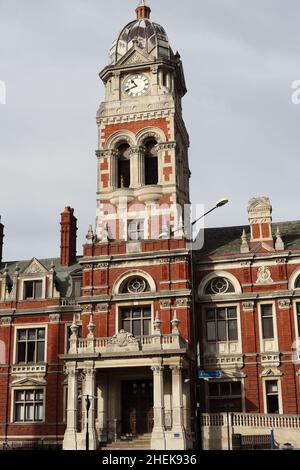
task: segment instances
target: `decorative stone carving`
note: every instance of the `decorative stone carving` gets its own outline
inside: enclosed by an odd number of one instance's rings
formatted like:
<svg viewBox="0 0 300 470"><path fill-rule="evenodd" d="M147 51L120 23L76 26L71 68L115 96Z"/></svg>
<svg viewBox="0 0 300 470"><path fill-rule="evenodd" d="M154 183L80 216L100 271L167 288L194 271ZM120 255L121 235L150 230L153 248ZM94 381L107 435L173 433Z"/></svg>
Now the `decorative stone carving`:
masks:
<svg viewBox="0 0 300 470"><path fill-rule="evenodd" d="M176 147L176 142L162 142L164 143L159 143L158 146L159 150L166 150L164 151L175 149Z"/></svg>
<svg viewBox="0 0 300 470"><path fill-rule="evenodd" d="M95 265L95 268L100 269L105 269L109 267L109 263L97 263L99 264Z"/></svg>
<svg viewBox="0 0 300 470"><path fill-rule="evenodd" d="M279 251L284 250L284 243L281 237L281 233L280 232L279 227L277 227L276 235L275 250Z"/></svg>
<svg viewBox="0 0 300 470"><path fill-rule="evenodd" d="M264 366L271 365L277 367L280 365L280 358L279 354L273 353L274 354L270 353L269 354L265 353L260 355L261 360L261 364Z"/></svg>
<svg viewBox="0 0 300 470"><path fill-rule="evenodd" d="M159 314L160 313L156 312L156 317L153 323L154 329L155 334L161 333L161 326L162 322L159 316Z"/></svg>
<svg viewBox="0 0 300 470"><path fill-rule="evenodd" d="M160 300L160 308L163 309L169 309L171 306L171 300L169 299L164 299Z"/></svg>
<svg viewBox="0 0 300 470"><path fill-rule="evenodd" d="M164 366L158 365L154 365L149 368L153 371L154 374L159 374L163 372L164 368Z"/></svg>
<svg viewBox="0 0 300 470"><path fill-rule="evenodd" d="M99 303L97 308L99 313L107 313L109 310L109 304L107 303L101 303L100 305Z"/></svg>
<svg viewBox="0 0 300 470"><path fill-rule="evenodd" d="M12 322L12 318L10 317L2 317L1 320L1 325L4 326L10 326Z"/></svg>
<svg viewBox="0 0 300 470"><path fill-rule="evenodd" d="M47 270L43 267L41 263L38 262L38 260L34 259L33 260L29 266L24 270L23 274L30 274L45 273ZM16 265L15 273L16 271L16 273L20 271L20 269L18 265Z"/></svg>
<svg viewBox="0 0 300 470"><path fill-rule="evenodd" d="M290 299L280 299L282 300L278 300L278 304L279 308L284 309L288 309L290 307L291 303Z"/></svg>
<svg viewBox="0 0 300 470"><path fill-rule="evenodd" d="M248 253L250 250L246 233L244 228L241 238L242 241L240 249L241 254L242 253Z"/></svg>
<svg viewBox="0 0 300 470"><path fill-rule="evenodd" d="M85 243L89 244L93 244L93 243L95 239L94 231L93 230L92 225L89 225L88 234L87 232L86 238L87 242Z"/></svg>
<svg viewBox="0 0 300 470"><path fill-rule="evenodd" d="M93 307L93 305L91 304L84 304L86 305L82 305L82 312L85 313L90 313L92 311Z"/></svg>
<svg viewBox="0 0 300 470"><path fill-rule="evenodd" d="M176 304L175 302L176 307L189 307L190 305L190 299L186 298L179 298L177 299L176 300Z"/></svg>
<svg viewBox="0 0 300 470"><path fill-rule="evenodd" d="M250 260L246 260L241 262L241 266L251 266L251 261Z"/></svg>
<svg viewBox="0 0 300 470"><path fill-rule="evenodd" d="M161 264L169 264L170 262L170 258L160 258L159 260L158 258L158 263Z"/></svg>
<svg viewBox="0 0 300 470"><path fill-rule="evenodd" d="M83 270L89 270L93 268L93 264L87 264L83 265Z"/></svg>
<svg viewBox="0 0 300 470"><path fill-rule="evenodd" d="M172 330L172 334L180 335L179 334L179 332L178 327L181 322L177 317L177 313L175 309L173 319L171 320Z"/></svg>
<svg viewBox="0 0 300 470"><path fill-rule="evenodd" d="M254 309L255 303L251 301L247 302L243 302L243 310L246 311L253 311Z"/></svg>
<svg viewBox="0 0 300 470"><path fill-rule="evenodd" d="M285 264L286 260L285 258L277 258L276 261L277 264Z"/></svg>
<svg viewBox="0 0 300 470"><path fill-rule="evenodd" d="M134 334L129 333L124 330L120 330L118 333L108 340L108 345L116 345L120 347L124 347L129 345L132 344L138 344L138 340L132 335Z"/></svg>
<svg viewBox="0 0 300 470"><path fill-rule="evenodd" d="M263 370L263 372L259 375L262 377L278 377L283 375L283 373L276 368L274 367L270 367L272 368L267 368Z"/></svg>
<svg viewBox="0 0 300 470"><path fill-rule="evenodd" d="M271 276L271 273L269 269L265 266L261 266L258 270L257 278L256 283L259 284L267 284L272 283L274 282Z"/></svg>
<svg viewBox="0 0 300 470"><path fill-rule="evenodd" d="M49 322L52 323L59 323L60 319L60 314L50 314L49 317Z"/></svg>

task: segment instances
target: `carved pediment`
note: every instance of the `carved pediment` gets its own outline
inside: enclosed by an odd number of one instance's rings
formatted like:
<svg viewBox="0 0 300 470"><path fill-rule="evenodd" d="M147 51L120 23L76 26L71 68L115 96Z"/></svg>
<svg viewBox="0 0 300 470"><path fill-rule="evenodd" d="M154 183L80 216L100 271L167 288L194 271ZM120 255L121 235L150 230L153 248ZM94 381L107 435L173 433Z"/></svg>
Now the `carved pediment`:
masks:
<svg viewBox="0 0 300 470"><path fill-rule="evenodd" d="M39 386L45 386L46 384L46 380L42 378L34 377L20 377L22 378L18 378L12 381L12 385L15 386L19 385L26 386L34 386L32 387Z"/></svg>
<svg viewBox="0 0 300 470"><path fill-rule="evenodd" d="M48 270L35 258L33 258L29 265L26 267L22 274L28 275L37 274L44 274L48 273Z"/></svg>
<svg viewBox="0 0 300 470"><path fill-rule="evenodd" d="M149 55L144 53L144 52L141 48L137 46L133 46L117 63L116 66L131 65L150 62L153 62L153 60Z"/></svg>
<svg viewBox="0 0 300 470"><path fill-rule="evenodd" d="M264 369L262 373L261 372L261 377L278 377L283 375L283 373L278 370L279 369L272 367L274 368L268 368Z"/></svg>

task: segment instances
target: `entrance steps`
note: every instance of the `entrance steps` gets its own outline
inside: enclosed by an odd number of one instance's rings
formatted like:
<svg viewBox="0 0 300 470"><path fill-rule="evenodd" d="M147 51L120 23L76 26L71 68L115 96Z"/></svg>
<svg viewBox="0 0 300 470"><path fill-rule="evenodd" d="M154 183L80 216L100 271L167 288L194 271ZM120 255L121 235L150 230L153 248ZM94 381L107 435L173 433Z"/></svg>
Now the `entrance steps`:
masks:
<svg viewBox="0 0 300 470"><path fill-rule="evenodd" d="M107 451L116 450L151 450L151 434L137 435L139 436L130 437L126 436L122 437L115 442L100 445L101 450Z"/></svg>

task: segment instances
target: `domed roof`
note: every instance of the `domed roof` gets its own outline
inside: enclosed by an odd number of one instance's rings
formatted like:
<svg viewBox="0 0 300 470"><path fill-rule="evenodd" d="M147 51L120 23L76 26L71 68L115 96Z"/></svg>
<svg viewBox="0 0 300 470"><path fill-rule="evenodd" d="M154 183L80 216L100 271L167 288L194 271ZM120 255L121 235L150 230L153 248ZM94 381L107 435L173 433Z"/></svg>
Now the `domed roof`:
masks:
<svg viewBox="0 0 300 470"><path fill-rule="evenodd" d="M116 63L132 48L134 44L138 44L145 52L151 55L156 59L163 58L171 58L172 52L166 32L162 26L150 20L150 8L142 1L136 10L137 14L137 19L127 24L122 30L114 42L110 51L110 59L112 64Z"/></svg>

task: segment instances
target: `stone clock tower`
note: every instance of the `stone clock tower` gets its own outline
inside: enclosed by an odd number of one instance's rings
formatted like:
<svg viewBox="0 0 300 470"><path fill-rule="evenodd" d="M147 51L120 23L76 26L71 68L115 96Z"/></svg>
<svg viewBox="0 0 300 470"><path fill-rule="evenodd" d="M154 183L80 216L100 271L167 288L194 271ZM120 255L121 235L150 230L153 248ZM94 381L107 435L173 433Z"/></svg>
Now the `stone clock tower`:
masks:
<svg viewBox="0 0 300 470"><path fill-rule="evenodd" d="M85 408L77 402L77 391L81 386L82 394L92 398L89 422L90 448L97 448L119 437L132 439L133 447L136 439L141 439L145 449L187 449L193 446L193 398L189 382L183 380L194 373L193 333L195 328L191 305L191 281L189 255L182 232L183 209L189 202L188 136L182 117L181 101L186 91L182 65L179 54L172 51L164 28L150 20L150 7L141 2L136 10L137 18L124 27L110 50L110 63L99 73L105 87L105 100L101 103L97 115L99 146L96 152L98 160L97 213L95 230L90 226L80 263L82 269L81 316L73 321L69 353L66 357L66 369L68 373L68 421L63 448L85 448ZM78 412L82 414L81 427L76 426Z"/></svg>
<svg viewBox="0 0 300 470"><path fill-rule="evenodd" d="M136 10L137 18L125 26L111 47L109 57L110 63L99 73L106 90L105 101L100 105L97 115L97 122L99 131L98 170L98 202L96 236L104 241L109 237L115 240L155 239L161 233L176 229L179 236L178 228L182 223L182 216L184 205L189 203L189 176L188 154L189 138L183 121L181 102L186 92L186 88L181 59L178 53L174 54L170 46L167 35L164 28L150 19L151 8L142 1Z"/></svg>

